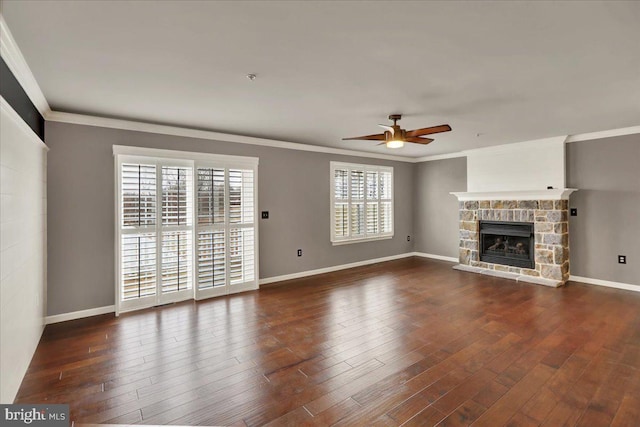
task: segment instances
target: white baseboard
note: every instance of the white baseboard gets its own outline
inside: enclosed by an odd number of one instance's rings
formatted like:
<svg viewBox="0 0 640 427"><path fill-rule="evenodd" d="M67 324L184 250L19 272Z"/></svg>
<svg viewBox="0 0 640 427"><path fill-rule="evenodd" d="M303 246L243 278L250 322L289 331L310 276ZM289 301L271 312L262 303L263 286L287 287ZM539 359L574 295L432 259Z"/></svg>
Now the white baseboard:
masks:
<svg viewBox="0 0 640 427"><path fill-rule="evenodd" d="M407 253L357 262L335 266L267 278L260 279L258 284L262 285L282 281L295 279L357 267L415 256L451 262L459 262L457 258L418 252ZM45 317L45 325L88 317L115 312L115 305L107 306L73 312L49 316ZM633 291L640 292L640 286L636 285L577 276L572 275L568 280L582 283Z"/></svg>
<svg viewBox="0 0 640 427"><path fill-rule="evenodd" d="M446 261L459 262L456 258L417 252L406 253L345 264L318 269L260 279L258 284L262 285L282 281L295 279L347 269L362 266L416 256ZM115 312L115 305L107 306L67 313L49 316L44 319L46 325L93 316Z"/></svg>
<svg viewBox="0 0 640 427"><path fill-rule="evenodd" d="M72 312L49 316L45 317L45 324L47 325L77 319L115 312L115 305L110 305L112 306L107 306L84 310Z"/></svg>
<svg viewBox="0 0 640 427"><path fill-rule="evenodd" d="M391 256L378 258L357 262L318 269L305 271L284 275L260 279L258 284L262 285L282 281L296 279L321 274L328 273L341 270L383 262L414 256L416 254L410 251L409 253L400 254Z"/></svg>
<svg viewBox="0 0 640 427"><path fill-rule="evenodd" d="M415 256L451 262L458 262L457 258L418 252L410 252L401 254L362 261L323 268L284 275L260 279L258 284L262 285L282 281L295 279L342 270L362 266L404 258Z"/></svg>
<svg viewBox="0 0 640 427"><path fill-rule="evenodd" d="M458 263L459 259L458 258L439 255L419 252L413 252L414 257L415 256L433 259L445 261Z"/></svg>
<svg viewBox="0 0 640 427"><path fill-rule="evenodd" d="M414 256L416 253L406 253L402 254L368 260L324 268L300 272L291 274L265 278L259 280L260 285L299 278L320 274L361 266L388 261ZM56 323L83 318L109 313L115 313L115 305L107 306L84 310L49 316L45 318L45 325Z"/></svg>
<svg viewBox="0 0 640 427"><path fill-rule="evenodd" d="M571 275L569 278L570 281L580 282L582 283L613 288L633 291L640 292L640 286L631 284L610 281L604 280Z"/></svg>

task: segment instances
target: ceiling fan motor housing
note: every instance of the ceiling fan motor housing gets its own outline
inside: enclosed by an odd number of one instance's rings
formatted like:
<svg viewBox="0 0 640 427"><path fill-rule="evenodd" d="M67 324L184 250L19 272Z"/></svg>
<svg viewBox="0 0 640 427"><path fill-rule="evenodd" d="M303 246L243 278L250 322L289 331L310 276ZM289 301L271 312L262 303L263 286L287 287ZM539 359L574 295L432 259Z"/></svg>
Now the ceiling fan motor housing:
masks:
<svg viewBox="0 0 640 427"><path fill-rule="evenodd" d="M405 140L406 136L406 130L402 129L401 129L399 125L394 125L390 127L394 128L393 129L393 132L389 131L385 131L384 133L386 142L393 140Z"/></svg>

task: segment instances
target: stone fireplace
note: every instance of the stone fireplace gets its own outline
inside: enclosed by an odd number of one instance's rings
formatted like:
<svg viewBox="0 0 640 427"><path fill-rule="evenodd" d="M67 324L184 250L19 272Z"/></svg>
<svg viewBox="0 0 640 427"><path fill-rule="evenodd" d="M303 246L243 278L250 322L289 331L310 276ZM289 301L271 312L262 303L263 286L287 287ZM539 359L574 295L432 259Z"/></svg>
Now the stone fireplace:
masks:
<svg viewBox="0 0 640 427"><path fill-rule="evenodd" d="M563 285L569 277L568 195L573 189L551 191L553 199L538 197L531 201L526 194L517 195L509 192L510 199L492 199L489 194L469 193L454 193L459 199L459 264L456 269L510 278L521 281L557 287ZM543 192L537 192L539 196L545 196ZM483 224L482 234L479 225ZM473 198L479 200L463 200ZM531 240L527 240L527 232Z"/></svg>
<svg viewBox="0 0 640 427"><path fill-rule="evenodd" d="M569 248L568 203L570 194L577 189L566 188L566 164L565 149L566 135L550 138L479 148L466 151L467 165L467 191L451 193L457 197L459 202L459 263L456 269L556 287L565 284L569 277ZM483 226L500 222L497 230L480 230L481 221ZM509 231L509 225L514 225L518 232Z"/></svg>

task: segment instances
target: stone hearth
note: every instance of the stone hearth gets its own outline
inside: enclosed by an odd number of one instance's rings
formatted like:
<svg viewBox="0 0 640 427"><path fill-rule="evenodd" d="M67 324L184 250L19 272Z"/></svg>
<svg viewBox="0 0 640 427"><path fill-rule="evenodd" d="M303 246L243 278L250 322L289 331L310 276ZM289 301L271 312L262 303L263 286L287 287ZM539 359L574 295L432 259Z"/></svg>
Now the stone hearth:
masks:
<svg viewBox="0 0 640 427"><path fill-rule="evenodd" d="M517 280L553 286L562 286L569 278L568 200L473 200L459 202L460 236L459 261L459 269L513 278ZM488 220L514 222L529 222L534 224L535 248L535 268L530 269L483 262L479 258L479 220Z"/></svg>

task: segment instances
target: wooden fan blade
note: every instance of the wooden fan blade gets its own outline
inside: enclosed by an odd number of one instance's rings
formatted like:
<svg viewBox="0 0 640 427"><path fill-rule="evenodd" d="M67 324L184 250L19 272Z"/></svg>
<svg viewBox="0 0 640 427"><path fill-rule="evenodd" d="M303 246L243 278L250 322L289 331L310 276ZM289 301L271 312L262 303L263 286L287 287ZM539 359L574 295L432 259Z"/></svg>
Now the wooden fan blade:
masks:
<svg viewBox="0 0 640 427"><path fill-rule="evenodd" d="M407 131L406 134L407 137L413 137L433 134L438 133L451 131L451 127L447 124L435 126L424 128Z"/></svg>
<svg viewBox="0 0 640 427"><path fill-rule="evenodd" d="M344 138L341 140L380 140L384 141L385 139L385 135L384 133L382 134L378 134L362 136L358 137Z"/></svg>
<svg viewBox="0 0 640 427"><path fill-rule="evenodd" d="M407 136L405 139L405 142L415 143L420 144L424 144L424 145L428 144L433 141L433 139L427 138L415 137L411 137Z"/></svg>

